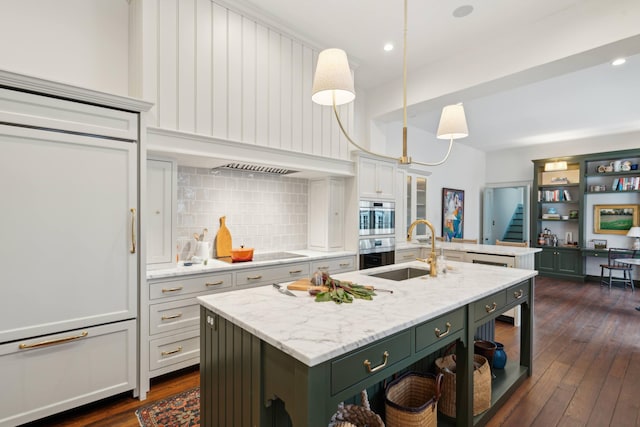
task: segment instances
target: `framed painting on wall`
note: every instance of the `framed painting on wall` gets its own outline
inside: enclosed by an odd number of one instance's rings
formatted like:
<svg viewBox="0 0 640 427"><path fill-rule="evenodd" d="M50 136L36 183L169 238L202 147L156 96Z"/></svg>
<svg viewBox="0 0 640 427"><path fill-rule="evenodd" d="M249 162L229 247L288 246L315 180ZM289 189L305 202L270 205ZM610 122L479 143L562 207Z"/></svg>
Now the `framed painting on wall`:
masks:
<svg viewBox="0 0 640 427"><path fill-rule="evenodd" d="M629 205L594 205L594 233L601 234L620 234L625 235L631 227L639 225L639 205L627 204Z"/></svg>
<svg viewBox="0 0 640 427"><path fill-rule="evenodd" d="M442 237L449 242L452 238L463 238L464 220L464 191L462 190L443 188L442 195Z"/></svg>

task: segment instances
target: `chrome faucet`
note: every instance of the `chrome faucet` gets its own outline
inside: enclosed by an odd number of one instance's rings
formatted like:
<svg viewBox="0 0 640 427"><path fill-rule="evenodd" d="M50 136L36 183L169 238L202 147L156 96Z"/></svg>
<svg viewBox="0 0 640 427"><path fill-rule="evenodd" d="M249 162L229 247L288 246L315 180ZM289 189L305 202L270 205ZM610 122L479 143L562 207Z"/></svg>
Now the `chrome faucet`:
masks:
<svg viewBox="0 0 640 427"><path fill-rule="evenodd" d="M418 259L419 261L426 262L430 263L430 277L437 277L437 271L435 245L435 230L432 224L428 220L422 219L418 219L413 222L409 227L407 234L407 242L411 242L411 237L414 229L417 224L424 224L430 228L431 234L431 250L430 255L428 259Z"/></svg>

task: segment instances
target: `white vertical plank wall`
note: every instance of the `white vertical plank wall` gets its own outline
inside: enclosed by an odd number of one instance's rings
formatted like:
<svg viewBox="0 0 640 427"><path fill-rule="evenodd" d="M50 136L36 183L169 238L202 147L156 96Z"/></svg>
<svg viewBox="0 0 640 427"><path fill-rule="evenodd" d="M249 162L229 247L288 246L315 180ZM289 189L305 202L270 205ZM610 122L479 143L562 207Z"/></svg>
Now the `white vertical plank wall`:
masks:
<svg viewBox="0 0 640 427"><path fill-rule="evenodd" d="M311 102L311 88L318 50L289 35L285 31L210 0L155 0L155 6L144 9L153 12L156 26L154 43L147 42L144 46L152 46L156 52L148 56L156 60L151 65L157 67L152 80L158 88L143 85L146 92L143 96L156 102L155 126L230 140L341 159L348 159L348 149L330 108L317 106ZM338 108L347 130L353 130L354 108L352 104Z"/></svg>

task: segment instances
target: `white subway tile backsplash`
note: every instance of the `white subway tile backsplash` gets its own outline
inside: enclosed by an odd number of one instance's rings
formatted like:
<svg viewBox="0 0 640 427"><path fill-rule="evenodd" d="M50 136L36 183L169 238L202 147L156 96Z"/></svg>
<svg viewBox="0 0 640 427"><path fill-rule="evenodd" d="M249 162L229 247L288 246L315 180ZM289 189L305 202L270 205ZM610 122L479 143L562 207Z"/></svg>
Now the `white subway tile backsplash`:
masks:
<svg viewBox="0 0 640 427"><path fill-rule="evenodd" d="M209 230L205 240L211 243L213 250L211 256L215 256L214 240L219 227L219 218L226 215L226 224L231 233L234 247L244 246L253 247L260 252L303 249L307 248L307 215L308 181L304 179L248 172L217 170L212 174L210 169L178 166L177 225L178 245L181 259L186 259L193 255L195 248L194 233L200 234L205 227Z"/></svg>

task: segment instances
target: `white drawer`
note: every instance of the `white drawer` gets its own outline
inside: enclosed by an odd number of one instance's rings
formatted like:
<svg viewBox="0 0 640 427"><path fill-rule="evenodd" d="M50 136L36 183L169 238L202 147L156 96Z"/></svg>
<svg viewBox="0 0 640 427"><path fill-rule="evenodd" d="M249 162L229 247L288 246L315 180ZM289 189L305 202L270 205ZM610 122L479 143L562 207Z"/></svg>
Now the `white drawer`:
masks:
<svg viewBox="0 0 640 427"><path fill-rule="evenodd" d="M150 356L149 366L150 370L160 369L172 365L181 363L194 358L196 364L199 359L199 346L200 342L199 335L199 328L164 338L149 341L149 358Z"/></svg>
<svg viewBox="0 0 640 427"><path fill-rule="evenodd" d="M395 254L395 263L400 263L414 261L420 256L420 248L405 250L397 250Z"/></svg>
<svg viewBox="0 0 640 427"><path fill-rule="evenodd" d="M0 426L13 426L44 417L113 395L134 389L136 385L136 320L130 320L8 343L0 346L0 376L5 393L0 401ZM38 347L21 349L20 344L33 345L47 341L62 340L68 338L72 339L55 344Z"/></svg>
<svg viewBox="0 0 640 427"><path fill-rule="evenodd" d="M295 263L276 267L262 268L252 268L236 272L236 280L235 282L237 286L257 285L295 280L302 278L309 278L309 263Z"/></svg>
<svg viewBox="0 0 640 427"><path fill-rule="evenodd" d="M463 262L468 262L466 259L466 253L464 252L448 250L445 250L444 253L445 257L447 260Z"/></svg>
<svg viewBox="0 0 640 427"><path fill-rule="evenodd" d="M218 290L230 288L233 285L231 273L223 273L219 274L204 275L186 278L150 282L149 287L149 299L151 300L203 292L208 292L212 293Z"/></svg>
<svg viewBox="0 0 640 427"><path fill-rule="evenodd" d="M356 269L355 264L355 256L348 256L350 257L345 257L321 260L312 262L311 267L311 271L314 272L319 269L326 272L330 274L335 274L343 272L353 271Z"/></svg>
<svg viewBox="0 0 640 427"><path fill-rule="evenodd" d="M150 304L149 309L150 322L149 329L149 334L152 335L164 332L171 331L188 327L193 327L199 324L199 312L200 307L195 298L190 298L186 299L157 304Z"/></svg>

